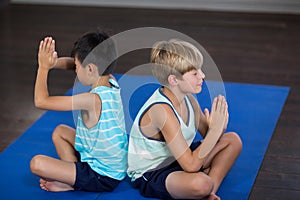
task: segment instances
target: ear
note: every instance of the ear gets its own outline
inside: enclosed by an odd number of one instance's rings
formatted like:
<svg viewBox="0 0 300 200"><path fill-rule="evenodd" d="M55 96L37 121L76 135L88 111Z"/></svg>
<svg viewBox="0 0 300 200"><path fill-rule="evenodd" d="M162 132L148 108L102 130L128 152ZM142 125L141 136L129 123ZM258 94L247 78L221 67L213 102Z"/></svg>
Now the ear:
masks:
<svg viewBox="0 0 300 200"><path fill-rule="evenodd" d="M176 86L178 84L177 77L174 75L169 75L168 78L168 83L172 86Z"/></svg>
<svg viewBox="0 0 300 200"><path fill-rule="evenodd" d="M92 75L96 73L97 74L98 74L98 70L97 66L92 63L88 64L87 68L88 66L88 73Z"/></svg>

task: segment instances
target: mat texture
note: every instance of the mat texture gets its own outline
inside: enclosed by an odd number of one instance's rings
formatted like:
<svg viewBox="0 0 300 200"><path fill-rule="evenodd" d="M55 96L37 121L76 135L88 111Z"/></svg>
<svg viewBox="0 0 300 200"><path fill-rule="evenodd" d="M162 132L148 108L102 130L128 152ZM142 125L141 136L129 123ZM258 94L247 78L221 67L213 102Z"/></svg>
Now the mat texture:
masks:
<svg viewBox="0 0 300 200"><path fill-rule="evenodd" d="M223 200L243 200L248 198L250 192L276 124L289 91L289 87L232 83L225 83L226 97L229 105L230 119L228 127L228 131L235 131L239 134L243 142L243 151L230 172L223 182L218 192ZM30 173L29 166L30 159L37 154L42 154L57 157L54 147L51 141L51 134L55 127L60 124L67 124L74 127L73 112L60 112L48 111L27 130L12 144L4 151L0 155L0 199L16 199L63 200L67 199L78 200L83 199L87 200L138 199L146 199L141 196L138 191L131 186L128 178L119 185L113 193L69 192L52 193L44 191L39 188L38 177ZM124 103L127 130L129 130L133 120L139 108L144 102L158 86L155 79L151 77L129 76L124 76L116 75L122 88L122 96ZM202 93L196 96L202 108L210 108L211 104L209 89L204 84ZM73 89L77 92L85 91L89 89L78 84ZM66 95L73 93L71 89Z"/></svg>

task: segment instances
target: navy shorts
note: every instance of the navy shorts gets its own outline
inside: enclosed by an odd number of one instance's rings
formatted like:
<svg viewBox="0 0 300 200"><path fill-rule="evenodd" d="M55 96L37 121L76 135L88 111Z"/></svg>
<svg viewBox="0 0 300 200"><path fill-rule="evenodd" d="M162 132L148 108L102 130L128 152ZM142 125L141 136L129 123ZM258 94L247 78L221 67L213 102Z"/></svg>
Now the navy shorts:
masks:
<svg viewBox="0 0 300 200"><path fill-rule="evenodd" d="M108 192L113 191L116 186L120 183L120 180L118 180L105 176L101 175L96 172L90 167L88 163L84 162L75 162L76 170L76 178L74 186L73 185L74 190L78 190L94 192Z"/></svg>
<svg viewBox="0 0 300 200"><path fill-rule="evenodd" d="M166 189L166 185L165 182L168 175L173 172L178 171L183 171L183 170L177 161L176 161L163 168L154 171L150 171L143 174L143 176L137 179L133 182L133 186L139 189L140 193L144 196L147 197L165 199L173 199ZM202 142L194 142L190 147L192 151L196 149L201 143Z"/></svg>

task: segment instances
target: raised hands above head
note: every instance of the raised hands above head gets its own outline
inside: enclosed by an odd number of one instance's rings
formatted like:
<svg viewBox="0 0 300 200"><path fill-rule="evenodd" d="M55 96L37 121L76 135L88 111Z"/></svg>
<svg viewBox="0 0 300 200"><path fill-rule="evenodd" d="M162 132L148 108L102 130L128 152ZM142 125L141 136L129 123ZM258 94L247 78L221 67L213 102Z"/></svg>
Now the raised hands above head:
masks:
<svg viewBox="0 0 300 200"><path fill-rule="evenodd" d="M55 50L55 40L51 37L47 37L42 40L39 45L38 60L39 67L44 69L48 69L48 70L52 68L56 65L57 59L57 53Z"/></svg>

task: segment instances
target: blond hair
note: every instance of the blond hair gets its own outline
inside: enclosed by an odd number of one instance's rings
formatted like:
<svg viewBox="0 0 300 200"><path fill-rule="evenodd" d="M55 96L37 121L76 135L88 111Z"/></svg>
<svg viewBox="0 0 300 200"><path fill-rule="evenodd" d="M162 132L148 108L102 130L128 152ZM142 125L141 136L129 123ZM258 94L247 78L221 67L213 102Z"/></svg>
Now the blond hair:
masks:
<svg viewBox="0 0 300 200"><path fill-rule="evenodd" d="M203 57L201 53L195 46L190 43L176 39L172 39L168 41L161 41L154 44L151 53L150 62L155 64L152 70L153 75L155 76L162 85L168 85L168 79L169 75L174 75L178 78L182 78L185 73L194 69L201 69L203 62Z"/></svg>

